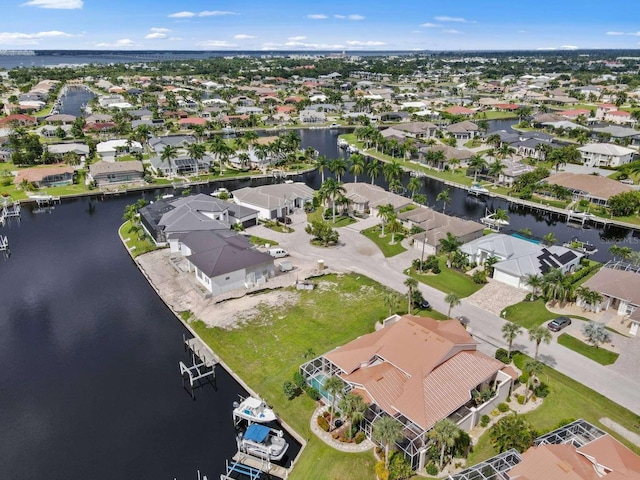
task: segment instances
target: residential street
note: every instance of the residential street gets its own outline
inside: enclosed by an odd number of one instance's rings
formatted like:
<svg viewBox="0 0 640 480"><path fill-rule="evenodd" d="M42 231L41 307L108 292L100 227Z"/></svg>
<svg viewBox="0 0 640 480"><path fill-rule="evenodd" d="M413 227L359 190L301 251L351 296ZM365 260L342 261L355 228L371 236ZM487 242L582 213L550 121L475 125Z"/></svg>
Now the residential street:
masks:
<svg viewBox="0 0 640 480"><path fill-rule="evenodd" d="M419 257L419 253L412 249L390 258L385 258L374 243L359 233L362 229L378 224L380 219L373 217L340 229L340 246L328 249L312 246L309 242L309 235L304 232L307 217L300 211L292 215L294 234L280 234L261 226L252 227L249 232L258 236L278 241L296 259L314 262L324 260L325 264L334 270L351 271L365 275L403 294L407 291L403 283L407 277L402 272L410 266L412 260ZM595 390L619 404L640 415L640 370L637 362L629 361L620 362L621 368L605 367L552 341L549 345L541 344L539 359L548 365ZM480 349L486 352L493 352L497 346L506 348L506 344L502 338L501 329L505 321L498 316L463 300L461 305L453 309L452 316L464 315L470 319L468 330L481 343ZM445 293L425 285L419 284L424 296L436 310L447 313L448 307L444 300ZM517 338L512 347L533 355L535 346L526 333ZM639 357L640 339L634 338L628 344L634 346L631 352L622 351L621 356L629 355Z"/></svg>

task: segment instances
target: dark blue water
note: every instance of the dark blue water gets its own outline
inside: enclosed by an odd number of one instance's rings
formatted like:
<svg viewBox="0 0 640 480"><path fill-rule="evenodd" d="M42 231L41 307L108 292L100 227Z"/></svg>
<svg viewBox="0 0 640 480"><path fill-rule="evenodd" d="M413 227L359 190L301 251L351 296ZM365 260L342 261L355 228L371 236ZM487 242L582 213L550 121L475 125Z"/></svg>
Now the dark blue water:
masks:
<svg viewBox="0 0 640 480"><path fill-rule="evenodd" d="M77 117L85 114L84 108L91 99L95 97L95 94L89 90L82 88L73 88L66 91L68 92L60 97L60 106L58 109L60 114L72 115Z"/></svg>

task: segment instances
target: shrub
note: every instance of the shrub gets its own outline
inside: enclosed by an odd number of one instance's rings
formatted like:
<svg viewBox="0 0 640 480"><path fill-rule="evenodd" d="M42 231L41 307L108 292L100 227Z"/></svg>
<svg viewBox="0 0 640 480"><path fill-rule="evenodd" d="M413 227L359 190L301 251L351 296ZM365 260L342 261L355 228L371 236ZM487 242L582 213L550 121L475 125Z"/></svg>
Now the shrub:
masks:
<svg viewBox="0 0 640 480"><path fill-rule="evenodd" d="M537 399L537 397L534 393L531 397L531 399L534 403Z"/></svg>
<svg viewBox="0 0 640 480"><path fill-rule="evenodd" d="M569 424L574 422L577 419L571 418L566 418L568 419L563 419L558 422L554 428L555 429L557 429L565 426Z"/></svg>
<svg viewBox="0 0 640 480"><path fill-rule="evenodd" d="M520 376L518 380L520 384L526 385L529 379L529 375L527 372L523 372Z"/></svg>
<svg viewBox="0 0 640 480"><path fill-rule="evenodd" d="M293 376L293 381L296 386L301 389L305 389L306 382L304 376L298 371L296 371Z"/></svg>
<svg viewBox="0 0 640 480"><path fill-rule="evenodd" d="M363 442L366 438L366 434L362 431L360 431L355 435L354 440L355 444L359 444Z"/></svg>
<svg viewBox="0 0 640 480"><path fill-rule="evenodd" d="M549 387L546 383L542 382L534 389L534 393L537 397L544 398L548 395L550 391Z"/></svg>
<svg viewBox="0 0 640 480"><path fill-rule="evenodd" d="M518 394L517 399L518 404L523 405L524 405L526 398L524 395L519 395Z"/></svg>
<svg viewBox="0 0 640 480"><path fill-rule="evenodd" d="M500 403L497 408L498 408L499 411L503 413L507 412L509 409L509 407L506 402L505 404L504 402L502 403Z"/></svg>
<svg viewBox="0 0 640 480"><path fill-rule="evenodd" d="M323 431L328 432L330 427L328 422L326 418L324 416L320 415L317 418L317 423L318 425Z"/></svg>
<svg viewBox="0 0 640 480"><path fill-rule="evenodd" d="M312 387L308 386L305 389L305 391L309 397L316 401L320 400L321 396L318 390Z"/></svg>
<svg viewBox="0 0 640 480"><path fill-rule="evenodd" d="M440 265L435 265L431 270L434 274L438 274L442 271L441 270L439 266Z"/></svg>
<svg viewBox="0 0 640 480"><path fill-rule="evenodd" d="M375 469L376 471L376 475L379 480L389 480L389 471L385 468L385 464L384 461L382 461L377 463Z"/></svg>
<svg viewBox="0 0 640 480"><path fill-rule="evenodd" d="M477 270L473 273L472 278L473 282L477 284L483 284L487 283L487 275L486 271L482 270Z"/></svg>
<svg viewBox="0 0 640 480"><path fill-rule="evenodd" d="M323 417L328 420L331 418L331 412L329 411L324 411L322 414Z"/></svg>
<svg viewBox="0 0 640 480"><path fill-rule="evenodd" d="M507 350L500 348L499 347L496 351L495 356L496 359L506 364L510 363L509 355Z"/></svg>
<svg viewBox="0 0 640 480"><path fill-rule="evenodd" d="M389 476L390 480L398 480L410 478L413 472L411 466L411 465L401 453L397 452L393 452L390 457L389 468Z"/></svg>
<svg viewBox="0 0 640 480"><path fill-rule="evenodd" d="M497 409L495 409L491 411L491 416L495 417L499 415L500 413L501 412Z"/></svg>
<svg viewBox="0 0 640 480"><path fill-rule="evenodd" d="M489 424L490 420L490 418L489 416L485 414L486 415L482 415L480 423L481 427L485 427Z"/></svg>
<svg viewBox="0 0 640 480"><path fill-rule="evenodd" d="M426 465L425 470L427 474L433 476L437 475L439 471L437 465L432 461Z"/></svg>
<svg viewBox="0 0 640 480"><path fill-rule="evenodd" d="M504 400L508 403L511 402L511 396L509 396Z"/></svg>
<svg viewBox="0 0 640 480"><path fill-rule="evenodd" d="M283 392L288 400L292 400L294 398L299 394L299 390L293 382L289 381L285 381L283 384Z"/></svg>

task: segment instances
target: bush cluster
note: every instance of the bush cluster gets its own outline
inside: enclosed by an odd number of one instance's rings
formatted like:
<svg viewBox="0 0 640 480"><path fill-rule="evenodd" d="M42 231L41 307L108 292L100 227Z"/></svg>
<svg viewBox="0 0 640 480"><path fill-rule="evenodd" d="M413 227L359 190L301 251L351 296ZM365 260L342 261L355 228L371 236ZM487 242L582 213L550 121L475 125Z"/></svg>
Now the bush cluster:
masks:
<svg viewBox="0 0 640 480"><path fill-rule="evenodd" d="M323 431L328 432L329 430L329 424L327 420L324 416L320 415L317 418L317 423L318 425Z"/></svg>
<svg viewBox="0 0 640 480"><path fill-rule="evenodd" d="M496 351L495 356L496 359L506 364L510 364L510 360L509 355L507 350L500 348L499 347Z"/></svg>
<svg viewBox="0 0 640 480"><path fill-rule="evenodd" d="M519 395L518 394L517 399L518 404L523 405L524 405L526 399L525 395Z"/></svg>
<svg viewBox="0 0 640 480"><path fill-rule="evenodd" d="M490 418L489 416L485 414L486 415L482 415L480 423L481 427L485 427L489 424L490 420Z"/></svg>
<svg viewBox="0 0 640 480"><path fill-rule="evenodd" d="M506 402L505 404L504 402L502 403L500 403L497 408L498 408L499 411L503 413L507 412L509 409L509 407Z"/></svg>
<svg viewBox="0 0 640 480"><path fill-rule="evenodd" d="M425 470L427 474L433 476L437 475L439 471L438 466L434 463L436 462L431 461L426 465Z"/></svg>
<svg viewBox="0 0 640 480"><path fill-rule="evenodd" d="M313 387L309 386L305 387L305 391L309 397L315 401L316 401L320 400L321 396L318 390Z"/></svg>
<svg viewBox="0 0 640 480"><path fill-rule="evenodd" d="M549 394L550 390L549 386L546 383L542 382L534 389L534 392L535 396L540 398L544 398Z"/></svg>

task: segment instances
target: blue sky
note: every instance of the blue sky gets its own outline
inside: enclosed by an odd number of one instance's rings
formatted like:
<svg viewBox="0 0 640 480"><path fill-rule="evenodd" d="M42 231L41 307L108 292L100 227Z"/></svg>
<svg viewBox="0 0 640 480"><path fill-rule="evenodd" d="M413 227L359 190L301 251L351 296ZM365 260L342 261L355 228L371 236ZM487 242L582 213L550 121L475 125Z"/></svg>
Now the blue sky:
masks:
<svg viewBox="0 0 640 480"><path fill-rule="evenodd" d="M539 0L535 2L514 0L459 0L455 2L442 0L362 0L313 2L302 0L180 0L2 0L2 20L0 24L0 49L95 49L204 50L392 50L555 49L596 48L640 48L640 0L610 0L606 2L591 0Z"/></svg>

